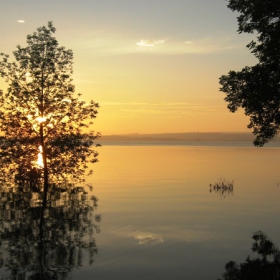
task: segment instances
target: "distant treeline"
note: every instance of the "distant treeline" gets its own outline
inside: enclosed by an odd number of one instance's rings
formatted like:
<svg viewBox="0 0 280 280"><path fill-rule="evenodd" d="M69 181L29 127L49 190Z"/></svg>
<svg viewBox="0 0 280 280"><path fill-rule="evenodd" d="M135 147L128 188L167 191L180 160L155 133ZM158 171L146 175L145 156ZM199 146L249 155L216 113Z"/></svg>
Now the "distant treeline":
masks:
<svg viewBox="0 0 280 280"><path fill-rule="evenodd" d="M188 133L174 133L152 134L131 134L109 135L105 135L101 137L101 142L119 142L150 141L164 141L173 142L177 141L190 142L250 142L252 143L255 137L252 133L204 133L190 132ZM280 142L280 137L277 137L271 141L274 142Z"/></svg>

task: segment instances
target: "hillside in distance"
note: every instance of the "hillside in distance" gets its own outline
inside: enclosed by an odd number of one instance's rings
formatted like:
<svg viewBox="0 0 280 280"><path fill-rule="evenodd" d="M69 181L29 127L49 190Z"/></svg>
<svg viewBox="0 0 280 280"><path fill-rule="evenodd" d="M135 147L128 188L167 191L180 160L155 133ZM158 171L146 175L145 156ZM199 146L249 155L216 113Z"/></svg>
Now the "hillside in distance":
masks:
<svg viewBox="0 0 280 280"><path fill-rule="evenodd" d="M185 133L173 133L151 134L130 134L110 135L106 135L102 136L100 140L101 144L108 142L156 142L154 141L161 142L243 142L252 143L255 137L252 133L248 132L236 133L227 133L217 132L213 133L201 132L202 133L194 132L187 132ZM280 142L280 137L276 137L276 138L269 142Z"/></svg>

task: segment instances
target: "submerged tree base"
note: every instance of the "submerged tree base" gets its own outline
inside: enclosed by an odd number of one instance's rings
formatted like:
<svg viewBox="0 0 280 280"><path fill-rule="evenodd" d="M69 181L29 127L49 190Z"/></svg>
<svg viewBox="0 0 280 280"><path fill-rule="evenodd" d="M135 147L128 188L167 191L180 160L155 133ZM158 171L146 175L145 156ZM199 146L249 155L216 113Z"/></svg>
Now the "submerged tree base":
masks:
<svg viewBox="0 0 280 280"><path fill-rule="evenodd" d="M209 187L210 187L209 192L211 193L212 191L217 193L220 194L221 197L225 197L227 195L232 194L233 196L233 181L227 181L223 179L220 180L220 181L213 184L210 184Z"/></svg>

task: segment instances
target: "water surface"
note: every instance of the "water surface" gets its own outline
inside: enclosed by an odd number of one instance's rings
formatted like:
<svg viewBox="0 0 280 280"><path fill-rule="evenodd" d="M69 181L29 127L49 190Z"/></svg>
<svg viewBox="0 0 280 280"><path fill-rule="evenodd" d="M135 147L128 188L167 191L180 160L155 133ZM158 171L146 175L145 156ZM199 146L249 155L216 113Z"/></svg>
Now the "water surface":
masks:
<svg viewBox="0 0 280 280"><path fill-rule="evenodd" d="M72 273L72 280L81 277L85 279L147 279L176 279L203 280L216 279L222 275L225 263L232 260L242 263L250 252L252 242L251 237L255 231L262 230L276 243L280 244L279 205L279 184L280 148L272 148L201 146L105 146L100 149L99 163L94 165L94 175L89 179L94 187L94 193L99 199L99 211L102 216L101 231L96 237L98 251L93 266L86 266ZM224 196L209 190L209 185L223 180L234 183L234 191Z"/></svg>
<svg viewBox="0 0 280 280"><path fill-rule="evenodd" d="M104 145L100 150L99 163L93 165L94 175L87 180L94 187L87 192L82 188L78 187L66 192L53 192L50 196L50 207L40 216L40 207L32 202L39 201L36 193L25 193L26 208L20 193L9 188L1 193L1 217L0 230L2 238L0 245L0 279L16 279L14 275L20 275L21 279L33 279L34 273L43 269L51 275L60 275L54 279L137 280L167 280L172 279L181 280L215 280L221 277L226 263L231 260L238 262L244 262L247 255L251 254L252 234L261 229L276 245L280 243L279 207L280 183L279 169L280 163L280 148L275 147L261 148L250 147L246 145L232 146L228 143L224 146L218 145L205 146L201 144L196 146L183 145L171 146L153 143L140 146L135 145ZM233 191L223 193L214 191L213 187L216 183L233 184ZM95 200L96 196L98 200L98 209L85 202L91 198Z"/></svg>

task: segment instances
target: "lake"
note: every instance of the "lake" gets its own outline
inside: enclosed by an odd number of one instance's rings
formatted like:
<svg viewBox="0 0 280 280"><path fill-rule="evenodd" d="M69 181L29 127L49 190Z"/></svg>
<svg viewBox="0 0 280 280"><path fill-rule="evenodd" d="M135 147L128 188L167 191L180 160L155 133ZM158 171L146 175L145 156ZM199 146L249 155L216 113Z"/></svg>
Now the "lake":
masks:
<svg viewBox="0 0 280 280"><path fill-rule="evenodd" d="M74 201L65 209L61 207L60 194L54 194L53 213L47 211L45 240L46 264L50 264L49 271L59 270L60 275L67 275L62 279L127 280L168 280L172 279L203 280L216 280L222 277L225 264L229 261L244 262L251 251L253 233L259 230L263 231L276 245L280 243L279 207L280 185L280 148L275 147L257 148L244 144L218 144L176 145L159 144L152 143L139 145L118 143L118 145L105 145L99 149L99 162L92 166L94 174L86 180L94 187L89 194L98 197L98 206L92 215L88 206ZM33 264L38 248L38 232L31 217L38 217L35 203L26 213L26 217L21 216L24 211L13 213L14 202L6 203L12 197L10 193L2 194L1 231L5 233L17 228L23 232L25 222L27 236L14 235L10 238L7 233L1 245L4 249L0 253L0 279L17 279L10 276L12 271L18 275L22 268L22 279L34 279L25 271L38 270ZM233 191L222 193L213 189L214 184L233 185ZM78 189L67 197L85 198L82 190ZM32 232L37 230L36 242L32 241ZM92 231L88 228L97 223L99 227ZM10 215L17 215L18 219L15 223ZM3 263L9 264L10 272Z"/></svg>
<svg viewBox="0 0 280 280"><path fill-rule="evenodd" d="M229 261L244 262L247 256L251 254L252 234L261 229L275 244L280 244L279 205L280 183L280 149L275 147L261 148L238 146L176 146L150 145L140 146L130 145L104 146L100 148L99 162L93 166L94 174L89 180L93 186L93 192L99 199L97 212L103 217L100 223L101 232L95 235L98 252L95 256L93 265L71 272L71 279L98 279L103 280L124 279L162 279L215 280L223 275L225 263ZM233 182L233 192L222 194L211 190L209 186L220 182Z"/></svg>

